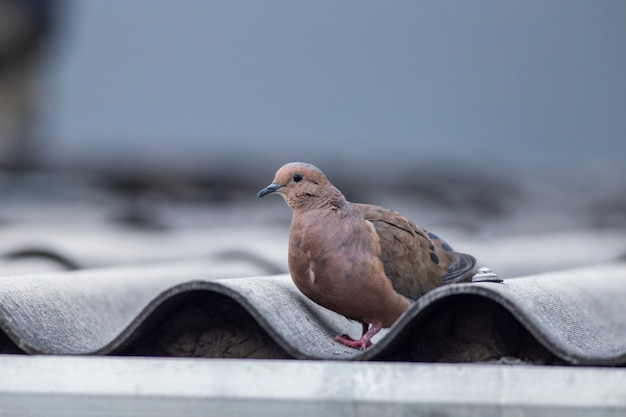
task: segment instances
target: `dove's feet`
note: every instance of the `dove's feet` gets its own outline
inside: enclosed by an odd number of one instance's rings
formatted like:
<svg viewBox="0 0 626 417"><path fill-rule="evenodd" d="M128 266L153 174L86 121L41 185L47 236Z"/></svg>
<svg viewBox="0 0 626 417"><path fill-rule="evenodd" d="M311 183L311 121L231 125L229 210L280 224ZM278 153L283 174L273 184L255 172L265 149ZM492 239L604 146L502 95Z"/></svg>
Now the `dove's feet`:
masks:
<svg viewBox="0 0 626 417"><path fill-rule="evenodd" d="M337 336L336 335L335 340L340 343L351 348L362 350L364 350L373 344L370 340L365 340L364 336L357 340L355 340L344 334L345 335Z"/></svg>
<svg viewBox="0 0 626 417"><path fill-rule="evenodd" d="M352 348L357 349L364 351L365 350L372 345L371 338L379 332L382 328L382 326L378 324L373 325L368 330L366 323L363 328L364 331L361 338L357 340L352 339L348 335L336 336L335 340L344 345Z"/></svg>

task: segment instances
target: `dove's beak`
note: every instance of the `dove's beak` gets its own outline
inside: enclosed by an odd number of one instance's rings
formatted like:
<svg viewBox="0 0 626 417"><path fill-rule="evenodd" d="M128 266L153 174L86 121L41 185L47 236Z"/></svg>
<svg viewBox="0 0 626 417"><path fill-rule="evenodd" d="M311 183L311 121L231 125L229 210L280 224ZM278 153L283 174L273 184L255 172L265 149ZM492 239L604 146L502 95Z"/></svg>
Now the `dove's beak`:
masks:
<svg viewBox="0 0 626 417"><path fill-rule="evenodd" d="M279 184L273 183L260 190L257 194L257 198L260 198L266 195L274 192L278 190L282 186Z"/></svg>

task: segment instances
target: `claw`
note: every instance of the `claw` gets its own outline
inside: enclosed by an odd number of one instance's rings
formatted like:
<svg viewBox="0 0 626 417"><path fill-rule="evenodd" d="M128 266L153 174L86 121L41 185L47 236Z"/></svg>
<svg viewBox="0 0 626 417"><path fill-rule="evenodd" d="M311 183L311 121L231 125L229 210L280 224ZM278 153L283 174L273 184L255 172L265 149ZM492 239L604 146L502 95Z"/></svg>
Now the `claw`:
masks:
<svg viewBox="0 0 626 417"><path fill-rule="evenodd" d="M347 335L340 336L336 336L335 339L338 342L346 346L354 349L358 349L363 351L372 345L371 340L366 340L362 337L361 339L355 340L351 338Z"/></svg>
<svg viewBox="0 0 626 417"><path fill-rule="evenodd" d="M372 345L371 338L375 335L382 329L382 325L372 325L372 327L367 330L367 325L364 325L363 330L364 330L363 334L361 338L357 340L352 339L348 335L344 334L340 336L336 336L335 339L338 342L348 347L356 349L363 351Z"/></svg>

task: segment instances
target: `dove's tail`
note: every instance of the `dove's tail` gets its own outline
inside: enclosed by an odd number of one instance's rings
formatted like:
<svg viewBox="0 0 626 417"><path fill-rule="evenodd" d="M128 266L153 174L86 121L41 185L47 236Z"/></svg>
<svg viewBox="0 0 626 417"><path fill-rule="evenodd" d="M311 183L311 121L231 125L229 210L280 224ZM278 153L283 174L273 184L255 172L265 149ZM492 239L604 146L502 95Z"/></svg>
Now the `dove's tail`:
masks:
<svg viewBox="0 0 626 417"><path fill-rule="evenodd" d="M459 258L458 262L454 263L449 266L447 274L442 278L442 285L468 280L474 275L476 266L476 259L472 256L468 254L461 253L457 253Z"/></svg>

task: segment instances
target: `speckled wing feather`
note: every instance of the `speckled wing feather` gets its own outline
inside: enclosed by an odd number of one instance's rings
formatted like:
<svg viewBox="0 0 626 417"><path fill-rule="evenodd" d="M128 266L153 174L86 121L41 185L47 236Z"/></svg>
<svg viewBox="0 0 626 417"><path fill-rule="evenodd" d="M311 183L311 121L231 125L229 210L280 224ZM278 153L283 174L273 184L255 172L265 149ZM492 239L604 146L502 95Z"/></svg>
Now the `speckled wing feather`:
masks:
<svg viewBox="0 0 626 417"><path fill-rule="evenodd" d="M444 241L434 234L427 231L418 226L406 217L392 210L373 205L361 204L355 204L365 219L372 222L379 236L381 248L380 258L383 263L386 275L390 279L395 290L402 295L413 299L417 298L426 292L440 285L461 281L470 277L474 269L476 261L472 256L456 252Z"/></svg>

